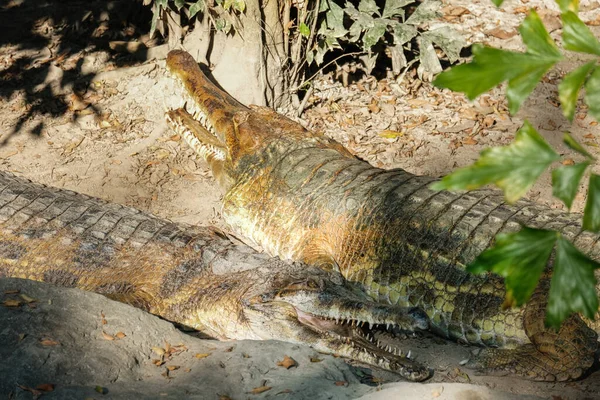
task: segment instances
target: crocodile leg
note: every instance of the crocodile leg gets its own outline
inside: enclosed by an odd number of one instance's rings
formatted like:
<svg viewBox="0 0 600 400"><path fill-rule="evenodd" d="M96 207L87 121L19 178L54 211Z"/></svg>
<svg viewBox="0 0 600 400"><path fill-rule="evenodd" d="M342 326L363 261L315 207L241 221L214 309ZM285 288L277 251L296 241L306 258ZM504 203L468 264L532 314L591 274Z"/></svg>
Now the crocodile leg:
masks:
<svg viewBox="0 0 600 400"><path fill-rule="evenodd" d="M523 318L524 328L531 342L512 349L486 348L481 350L476 358L466 366L488 373L495 374L512 373L540 381L566 381L579 378L593 365L595 358L595 352L598 346L598 335L595 331L590 329L580 316L574 315L564 321L558 331L544 325L548 285L542 283L536 290L529 302L525 307Z"/></svg>

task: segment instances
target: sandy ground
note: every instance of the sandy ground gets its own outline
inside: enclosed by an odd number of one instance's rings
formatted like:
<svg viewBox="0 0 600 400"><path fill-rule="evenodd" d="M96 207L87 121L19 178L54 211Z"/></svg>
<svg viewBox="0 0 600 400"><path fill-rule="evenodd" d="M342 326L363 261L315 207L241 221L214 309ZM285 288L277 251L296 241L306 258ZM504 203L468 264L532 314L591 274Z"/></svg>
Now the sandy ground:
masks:
<svg viewBox="0 0 600 400"><path fill-rule="evenodd" d="M163 116L164 108L177 103L172 82L162 72L167 49L149 39L142 28L115 20L116 8L87 14L88 7L105 8L104 1L74 2L68 10L61 10L56 4L14 0L0 3L0 25L7 28L0 40L0 167L41 183L66 188L138 208L175 221L225 227L220 215L220 191L215 185L207 167L178 136L167 130ZM558 106L556 81L582 59L573 53L542 82L517 116L509 116L502 87L471 103L461 95L433 88L429 83L414 79L410 72L402 80L361 78L345 87L331 76L318 77L306 110L299 121L309 128L325 132L374 165L386 168L401 167L413 173L440 176L473 161L484 147L508 143L526 118L568 158L577 159L560 142L565 129L587 145L593 154L598 153L599 129L581 102L574 124L569 124L562 116ZM600 398L600 372L596 371L582 381L569 384L544 384L503 377L479 377L459 365L468 356L471 349L433 337L406 338L400 346L410 348L436 371L431 384L471 383L503 392L557 399ZM464 33L469 42L481 42L509 49L522 49L516 30L527 8L536 7L556 39L560 34L558 15L550 0L511 1L498 11L487 1L447 0L444 19L434 24L448 23ZM327 358L349 384L343 395L335 390L321 398L352 398L377 389L360 383L359 374L339 360ZM256 395L247 394L260 379L249 382L232 378L226 382L238 398L270 397L313 398L302 390L276 395L275 390ZM548 175L528 194L531 198L559 209L563 205L551 197ZM600 8L597 1L582 0L582 17L599 36ZM135 40L148 45L132 55L111 50L115 42ZM145 388L144 393L154 393L152 384L121 384L121 396ZM240 344L267 352L291 346L279 344ZM271 371L279 350L268 360L257 361L257 371ZM301 379L327 375L327 368L302 371ZM146 369L151 357L145 347L136 361ZM380 373L378 385L398 379L390 374ZM450 393L427 386L432 399ZM126 382L147 381L146 374L128 376ZM103 301L93 294L76 294L92 302ZM211 384L211 375L198 374L196 378ZM119 383L106 375L99 384ZM584 197L576 198L575 209L581 209ZM218 398L215 391L203 397L189 388L201 398ZM85 385L80 377L69 382L75 385ZM169 380L169 387L177 386L182 379ZM44 289L60 298L62 292ZM221 344L212 342L211 347L226 348ZM3 356L0 367L9 365ZM28 382L29 385L58 382ZM17 390L19 397L31 394ZM96 393L92 398L110 398ZM310 349L302 349L302 354L310 354ZM291 115L294 110L280 110ZM42 290L33 285L30 290Z"/></svg>

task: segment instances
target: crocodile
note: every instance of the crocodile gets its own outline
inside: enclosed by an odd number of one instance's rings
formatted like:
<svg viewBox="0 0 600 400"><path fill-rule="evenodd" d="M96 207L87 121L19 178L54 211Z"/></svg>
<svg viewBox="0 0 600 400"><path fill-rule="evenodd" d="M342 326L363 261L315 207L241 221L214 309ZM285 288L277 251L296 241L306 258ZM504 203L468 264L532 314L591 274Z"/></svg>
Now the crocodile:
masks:
<svg viewBox="0 0 600 400"><path fill-rule="evenodd" d="M480 347L479 353L467 365L488 374L513 374L535 380L564 381L582 378L597 358L599 323L574 315L564 321L559 330L546 327L544 321L552 267L550 263L527 305L521 308L503 308L506 293L503 278L494 274L471 275L465 268L477 255L490 246L498 233L518 230L521 224L560 231L596 260L600 259L600 237L583 231L579 223L580 217L524 200L508 205L499 191L487 188L461 193L430 190L434 178L414 175L401 169L388 170L377 168L353 155L339 143L319 133L313 132L268 108L242 105L209 80L192 57L184 51L174 50L167 55L166 68L181 88L182 107L166 111L166 120L207 162L224 192L222 214L233 232L243 238L253 247L284 260L299 261L330 271L338 271L346 281L381 304L420 308L430 317L431 331L450 339Z"/></svg>
<svg viewBox="0 0 600 400"><path fill-rule="evenodd" d="M280 340L309 345L321 352L334 354L394 372L409 380L420 381L430 377L430 370L410 357L410 353L376 342L373 332L377 331L427 329L429 318L420 310L379 304L346 284L340 276L313 266L285 262L257 252L242 243L232 242L228 236L215 228L183 225L160 219L132 208L114 204L73 192L42 186L0 171L0 277L22 278L95 292L139 308L185 327L195 329L219 340Z"/></svg>

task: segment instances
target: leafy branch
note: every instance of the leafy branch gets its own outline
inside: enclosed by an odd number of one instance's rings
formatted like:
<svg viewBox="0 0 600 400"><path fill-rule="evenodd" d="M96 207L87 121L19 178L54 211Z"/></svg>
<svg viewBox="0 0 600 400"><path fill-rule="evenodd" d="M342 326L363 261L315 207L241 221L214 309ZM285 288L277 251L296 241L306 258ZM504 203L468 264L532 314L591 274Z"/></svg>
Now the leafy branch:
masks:
<svg viewBox="0 0 600 400"><path fill-rule="evenodd" d="M599 304L594 271L600 268L600 264L584 255L560 232L523 227L518 233L498 234L494 246L480 254L467 270L474 273L492 271L504 277L507 290L506 306L520 306L529 300L554 251L555 255L545 322L555 328L572 313L579 312L592 320L598 310ZM474 44L472 62L460 65L440 74L434 82L435 86L465 93L470 100L503 82L507 82L507 95L510 113L516 113L546 72L565 57L550 37L537 13L532 9L519 28L526 50L522 52L507 51ZM528 121L517 133L514 142L504 147L485 149L474 164L458 170L432 185L433 190L471 190L489 184L494 184L503 190L507 202L513 203L523 196L545 170L561 158ZM584 100L594 118L600 121L600 70L595 59L568 73L557 87L564 116L572 122L581 88L586 88ZM562 39L564 49L600 57L600 42L579 18L577 0L556 0L560 8L563 27ZM570 209L586 169L595 162L595 158L569 134L564 133L564 144L585 158L584 162L558 167L552 171L553 195L559 199ZM593 232L600 232L600 175L590 173L587 198L583 216L583 229ZM492 0L498 7L503 0Z"/></svg>

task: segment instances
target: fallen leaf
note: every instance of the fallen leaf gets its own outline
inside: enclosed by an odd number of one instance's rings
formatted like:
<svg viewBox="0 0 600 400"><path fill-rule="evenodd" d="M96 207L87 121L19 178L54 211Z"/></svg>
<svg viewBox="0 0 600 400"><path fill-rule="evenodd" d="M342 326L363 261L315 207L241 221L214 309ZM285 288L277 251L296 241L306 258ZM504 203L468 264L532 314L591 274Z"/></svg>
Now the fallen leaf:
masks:
<svg viewBox="0 0 600 400"><path fill-rule="evenodd" d="M107 394L108 392L108 390L107 389L103 387L98 385L99 386L96 386L94 390L99 393L102 394Z"/></svg>
<svg viewBox="0 0 600 400"><path fill-rule="evenodd" d="M508 39L513 37L517 35L517 31L513 29L513 30L508 31L504 30L499 27L498 27L491 30L485 32L485 34L501 39Z"/></svg>
<svg viewBox="0 0 600 400"><path fill-rule="evenodd" d="M152 363L158 367L162 366L165 362L164 360L160 359L152 359Z"/></svg>
<svg viewBox="0 0 600 400"><path fill-rule="evenodd" d="M390 130L385 130L379 133L379 135L380 137L390 139L394 139L400 137L404 135L404 133L396 131Z"/></svg>
<svg viewBox="0 0 600 400"><path fill-rule="evenodd" d="M165 367L170 371L178 370L180 367L181 366L172 365Z"/></svg>
<svg viewBox="0 0 600 400"><path fill-rule="evenodd" d="M184 368L184 372L188 373L192 371L191 370L190 368L186 368L185 370Z"/></svg>
<svg viewBox="0 0 600 400"><path fill-rule="evenodd" d="M107 320L103 318L101 321L102 325L106 325L107 324Z"/></svg>
<svg viewBox="0 0 600 400"><path fill-rule="evenodd" d="M219 400L232 400L229 396L225 395L217 394L219 396Z"/></svg>
<svg viewBox="0 0 600 400"><path fill-rule="evenodd" d="M110 341L114 341L115 339L116 338L111 335L106 333L107 332L102 331L102 335L104 339Z"/></svg>
<svg viewBox="0 0 600 400"><path fill-rule="evenodd" d="M154 346L153 348L152 346L152 351L157 354L157 355L162 356L165 354L165 350L164 349L160 347Z"/></svg>
<svg viewBox="0 0 600 400"><path fill-rule="evenodd" d="M20 294L19 296L27 303L29 303L36 302L37 300L30 297L25 294Z"/></svg>
<svg viewBox="0 0 600 400"><path fill-rule="evenodd" d="M5 290L4 293L6 295L12 294L16 294L20 293L20 290L18 289L8 289L10 290Z"/></svg>
<svg viewBox="0 0 600 400"><path fill-rule="evenodd" d="M335 384L337 386L347 386L348 384L348 382L344 381L336 381Z"/></svg>
<svg viewBox="0 0 600 400"><path fill-rule="evenodd" d="M254 394L259 394L267 391L271 389L272 389L272 387L266 386L259 386L261 387L257 387L253 389L252 389L251 393Z"/></svg>
<svg viewBox="0 0 600 400"><path fill-rule="evenodd" d="M12 299L7 299L1 304L6 307L18 307L22 305L22 303L20 300Z"/></svg>
<svg viewBox="0 0 600 400"><path fill-rule="evenodd" d="M294 392L290 389L285 389L281 391L276 394L277 395L290 393Z"/></svg>
<svg viewBox="0 0 600 400"><path fill-rule="evenodd" d="M211 355L211 353L196 353L195 356L197 359L202 359L207 357Z"/></svg>
<svg viewBox="0 0 600 400"><path fill-rule="evenodd" d="M33 398L37 398L40 397L43 393L42 391L38 390L22 385L16 385L22 390L30 392L35 397Z"/></svg>
<svg viewBox="0 0 600 400"><path fill-rule="evenodd" d="M23 340L25 340L23 339L27 336L26 335L25 333L20 333L18 336L18 340L19 342Z"/></svg>
<svg viewBox="0 0 600 400"><path fill-rule="evenodd" d="M125 335L124 333L119 331L115 335L116 338L121 339L125 338L126 337L126 333Z"/></svg>
<svg viewBox="0 0 600 400"><path fill-rule="evenodd" d="M177 142L181 140L181 136L177 134L170 136L169 139L170 141L174 141Z"/></svg>
<svg viewBox="0 0 600 400"><path fill-rule="evenodd" d="M231 352L233 351L235 347L233 346L230 347L226 349L225 348L225 352Z"/></svg>
<svg viewBox="0 0 600 400"><path fill-rule="evenodd" d="M565 159L562 162L563 165L574 165L575 163L573 159L569 158Z"/></svg>
<svg viewBox="0 0 600 400"><path fill-rule="evenodd" d="M287 369L297 366L297 364L295 360L290 357L286 355L285 355L283 360L276 363L278 364L275 365L283 367Z"/></svg>
<svg viewBox="0 0 600 400"><path fill-rule="evenodd" d="M462 141L463 145L474 145L478 144L478 141L469 136L470 137L468 137Z"/></svg>
<svg viewBox="0 0 600 400"><path fill-rule="evenodd" d="M41 384L35 387L37 388L35 389L40 390L46 392L50 392L54 390L55 385L53 384Z"/></svg>
<svg viewBox="0 0 600 400"><path fill-rule="evenodd" d="M367 106L370 111L375 114L378 113L379 113L380 109L376 102L372 102Z"/></svg>
<svg viewBox="0 0 600 400"><path fill-rule="evenodd" d="M317 357L310 357L310 361L314 363L317 363L322 361L324 360Z"/></svg>
<svg viewBox="0 0 600 400"><path fill-rule="evenodd" d="M40 344L41 344L44 346L55 346L60 344L59 342L48 338L44 338L40 340Z"/></svg>

